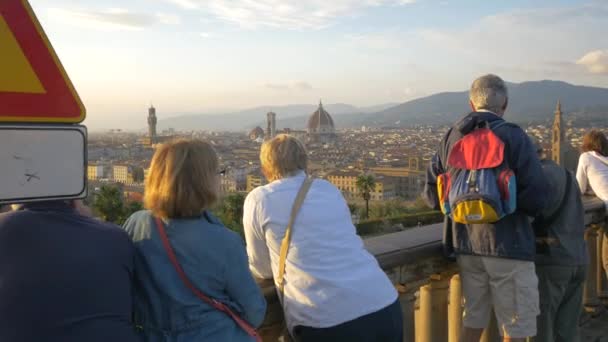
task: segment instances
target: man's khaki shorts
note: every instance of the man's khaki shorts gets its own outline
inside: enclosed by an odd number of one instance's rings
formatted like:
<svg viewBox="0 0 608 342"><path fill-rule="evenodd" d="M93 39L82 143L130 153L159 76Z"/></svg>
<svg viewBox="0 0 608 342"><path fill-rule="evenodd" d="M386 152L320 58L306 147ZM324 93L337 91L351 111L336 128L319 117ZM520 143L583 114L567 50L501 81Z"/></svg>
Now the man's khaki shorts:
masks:
<svg viewBox="0 0 608 342"><path fill-rule="evenodd" d="M501 336L515 338L531 337L536 335L536 317L540 313L539 308L538 281L533 262L501 258L464 255L458 256L465 307L463 325L469 328L480 329L488 326L493 308L497 319Z"/></svg>

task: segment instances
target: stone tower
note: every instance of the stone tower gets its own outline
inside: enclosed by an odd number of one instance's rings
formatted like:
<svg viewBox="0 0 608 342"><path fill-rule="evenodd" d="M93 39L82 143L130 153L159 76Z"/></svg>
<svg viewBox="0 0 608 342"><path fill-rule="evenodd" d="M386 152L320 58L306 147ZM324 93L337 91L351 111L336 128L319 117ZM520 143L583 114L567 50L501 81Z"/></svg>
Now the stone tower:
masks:
<svg viewBox="0 0 608 342"><path fill-rule="evenodd" d="M151 105L149 109L148 110L148 120L147 118L148 126L148 131L150 142L151 144L156 142L156 126L157 124L156 109Z"/></svg>
<svg viewBox="0 0 608 342"><path fill-rule="evenodd" d="M276 113L272 112L268 112L267 115L267 127L265 136L265 140L273 139L276 133Z"/></svg>
<svg viewBox="0 0 608 342"><path fill-rule="evenodd" d="M564 146L566 142L565 139L565 133L563 127L563 121L560 101L558 100L556 108L554 114L554 121L552 131L552 160L558 164L564 166L565 161L564 158L564 154L565 150Z"/></svg>

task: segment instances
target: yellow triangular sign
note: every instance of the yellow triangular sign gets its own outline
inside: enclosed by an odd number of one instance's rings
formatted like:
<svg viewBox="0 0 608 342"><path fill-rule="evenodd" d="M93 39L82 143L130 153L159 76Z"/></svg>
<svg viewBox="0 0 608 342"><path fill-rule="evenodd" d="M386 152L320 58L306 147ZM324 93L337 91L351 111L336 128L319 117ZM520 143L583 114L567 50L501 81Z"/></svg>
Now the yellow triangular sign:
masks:
<svg viewBox="0 0 608 342"><path fill-rule="evenodd" d="M0 55L0 92L35 93L45 93L45 90L32 68L28 60L21 49L17 41L13 35L2 15L0 15L0 49L2 52Z"/></svg>

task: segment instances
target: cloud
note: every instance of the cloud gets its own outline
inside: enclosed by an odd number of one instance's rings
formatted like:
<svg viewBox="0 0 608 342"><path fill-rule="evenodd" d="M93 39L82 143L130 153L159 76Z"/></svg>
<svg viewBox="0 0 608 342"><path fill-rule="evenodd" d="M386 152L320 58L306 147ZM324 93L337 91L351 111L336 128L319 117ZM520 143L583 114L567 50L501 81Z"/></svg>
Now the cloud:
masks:
<svg viewBox="0 0 608 342"><path fill-rule="evenodd" d="M160 23L168 25L177 25L181 23L181 20L179 16L172 14L160 13L156 13L156 17Z"/></svg>
<svg viewBox="0 0 608 342"><path fill-rule="evenodd" d="M516 68L524 67L530 70L536 70L549 76L562 73L571 75L575 68L573 63L562 62L558 63L547 62L547 57L563 61L576 61L583 52L592 51L596 42L605 40L605 33L608 28L608 4L597 2L566 7L518 9L483 17L477 21L461 28L441 29L428 28L410 32L418 37L410 40L409 44L429 54L428 63L438 63L441 56L446 66L463 65L462 69L491 69L495 67ZM597 74L605 63L605 57L597 53L579 61L579 65L592 66ZM519 76L529 78L521 71ZM442 56L450 56L449 60Z"/></svg>
<svg viewBox="0 0 608 342"><path fill-rule="evenodd" d="M175 4L180 7L184 9L195 9L199 8L199 2L195 0L167 0L167 1Z"/></svg>
<svg viewBox="0 0 608 342"><path fill-rule="evenodd" d="M200 31L199 36L205 39L207 39L212 38L216 36L214 33L206 32L201 32Z"/></svg>
<svg viewBox="0 0 608 342"><path fill-rule="evenodd" d="M167 0L177 5L183 9L192 10L200 10L212 16L237 25L245 29L256 29L264 27L300 30L312 29L317 30L322 29L332 24L334 20L340 17L356 15L367 8L383 5L412 5L416 0L305 0L216 0Z"/></svg>
<svg viewBox="0 0 608 342"><path fill-rule="evenodd" d="M112 30L141 30L159 23L164 24L179 24L179 17L174 15L159 13L155 15L151 15L144 13L133 12L122 8L111 8L100 10L72 10L57 8L50 8L49 11L50 16L60 22L76 26L93 29Z"/></svg>
<svg viewBox="0 0 608 342"><path fill-rule="evenodd" d="M593 74L608 74L608 50L596 50L587 53L576 62L576 64L584 66L587 70L589 72Z"/></svg>
<svg viewBox="0 0 608 342"><path fill-rule="evenodd" d="M311 90L312 88L312 87L309 83L300 81L301 82L295 82L297 83L293 84L293 88L297 89L298 90Z"/></svg>
<svg viewBox="0 0 608 342"><path fill-rule="evenodd" d="M302 81L295 81L297 82L285 83L267 83L263 85L265 88L277 91L293 91L291 90L300 91L307 91L312 89L313 88L308 82Z"/></svg>

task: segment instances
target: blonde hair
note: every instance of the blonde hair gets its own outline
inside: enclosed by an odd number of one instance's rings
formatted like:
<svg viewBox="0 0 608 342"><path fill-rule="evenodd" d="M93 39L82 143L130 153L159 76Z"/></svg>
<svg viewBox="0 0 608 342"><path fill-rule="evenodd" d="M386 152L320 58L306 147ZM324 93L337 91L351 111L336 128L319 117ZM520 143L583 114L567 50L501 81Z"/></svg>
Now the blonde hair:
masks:
<svg viewBox="0 0 608 342"><path fill-rule="evenodd" d="M303 143L294 137L284 134L279 134L274 138L265 142L261 147L260 158L262 169L268 181L272 181L290 176L299 171L307 169L307 152Z"/></svg>
<svg viewBox="0 0 608 342"><path fill-rule="evenodd" d="M175 218L194 217L199 215L217 200L219 188L218 183L218 158L214 149L209 143L199 140L179 140L167 143L158 147L152 159L150 170L145 182L144 207L152 211L155 216L163 218Z"/></svg>

